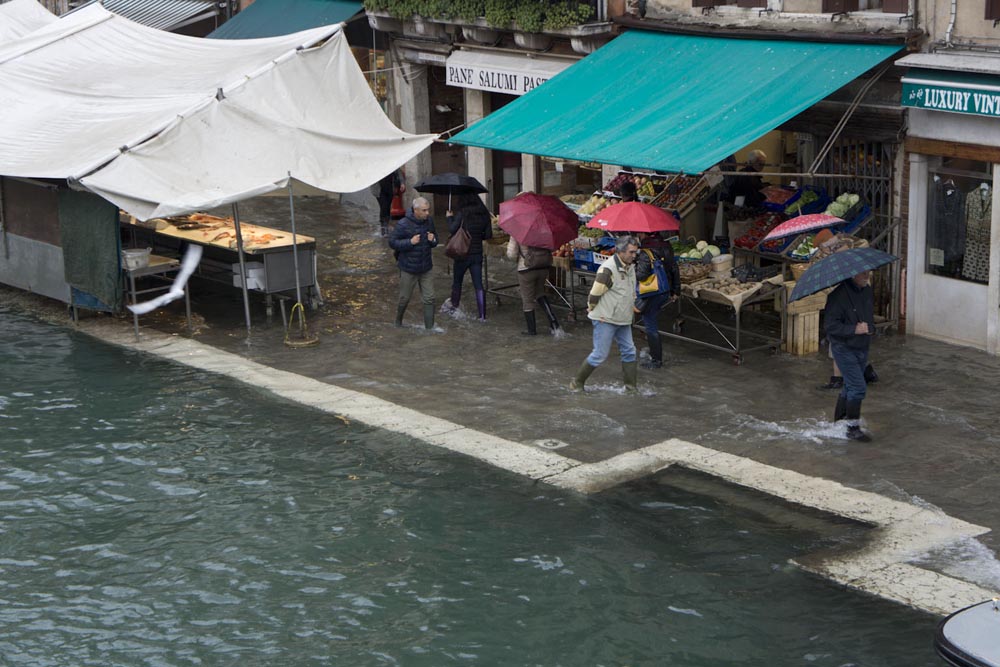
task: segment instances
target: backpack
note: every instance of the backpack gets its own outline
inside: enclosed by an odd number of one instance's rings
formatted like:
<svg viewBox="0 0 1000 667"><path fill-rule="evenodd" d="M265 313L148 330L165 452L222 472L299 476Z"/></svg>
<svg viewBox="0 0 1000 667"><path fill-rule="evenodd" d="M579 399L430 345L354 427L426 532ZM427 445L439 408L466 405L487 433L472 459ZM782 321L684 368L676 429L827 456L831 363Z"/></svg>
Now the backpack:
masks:
<svg viewBox="0 0 1000 667"><path fill-rule="evenodd" d="M549 268L552 264L552 253L549 249L531 246L526 246L521 255L525 266L525 270L542 269Z"/></svg>
<svg viewBox="0 0 1000 667"><path fill-rule="evenodd" d="M650 276L643 280L636 282L636 292L637 298L644 298L662 294L669 293L670 289L669 281L664 264L661 258L657 256L649 249L641 249L640 251L646 253L650 259L652 270Z"/></svg>

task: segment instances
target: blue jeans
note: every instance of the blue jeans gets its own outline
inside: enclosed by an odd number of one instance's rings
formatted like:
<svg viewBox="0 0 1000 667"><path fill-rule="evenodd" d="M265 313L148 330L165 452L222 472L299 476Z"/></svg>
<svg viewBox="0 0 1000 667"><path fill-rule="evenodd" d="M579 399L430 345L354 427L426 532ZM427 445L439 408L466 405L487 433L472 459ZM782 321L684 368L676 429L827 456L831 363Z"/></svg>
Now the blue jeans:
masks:
<svg viewBox="0 0 1000 667"><path fill-rule="evenodd" d="M656 361L662 361L662 348L660 345L659 320L659 316L664 305L668 303L672 295L668 293L647 297L643 299L644 304L641 316L650 350L650 356Z"/></svg>
<svg viewBox="0 0 1000 667"><path fill-rule="evenodd" d="M482 254L470 255L454 259L453 276L453 289L461 289L465 272L470 271L473 284L475 290L479 291L483 290L483 279L482 274L483 262L483 258Z"/></svg>
<svg viewBox="0 0 1000 667"><path fill-rule="evenodd" d="M608 358L612 341L617 343L623 364L636 361L636 349L633 342L631 325L617 325L592 320L593 328L593 350L586 360L589 365L596 367Z"/></svg>
<svg viewBox="0 0 1000 667"><path fill-rule="evenodd" d="M867 384L864 377L864 370L868 362L869 351L867 347L862 349L851 348L831 340L830 347L834 359L843 376L844 384L841 394L848 401L861 401L865 398Z"/></svg>

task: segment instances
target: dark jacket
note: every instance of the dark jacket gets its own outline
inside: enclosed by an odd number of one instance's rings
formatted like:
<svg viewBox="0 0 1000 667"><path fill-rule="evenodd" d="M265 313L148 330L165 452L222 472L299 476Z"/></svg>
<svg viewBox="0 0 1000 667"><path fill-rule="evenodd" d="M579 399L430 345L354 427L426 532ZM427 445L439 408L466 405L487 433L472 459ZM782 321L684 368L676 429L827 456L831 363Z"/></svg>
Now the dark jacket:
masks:
<svg viewBox="0 0 1000 667"><path fill-rule="evenodd" d="M419 274L426 273L432 269L432 248L438 245L437 235L433 222L430 217L423 221L416 220L411 206L407 211L406 215L398 221L388 242L390 247L398 252L397 264L400 269L408 273ZM420 234L420 240L415 246L411 242L411 237ZM435 241L428 241L427 232L434 233Z"/></svg>
<svg viewBox="0 0 1000 667"><path fill-rule="evenodd" d="M828 295L825 310L825 331L829 340L853 349L867 349L870 344L871 334L856 334L854 330L857 323L863 321L868 323L869 331L875 332L873 291L870 285L860 288L849 278L843 282Z"/></svg>
<svg viewBox="0 0 1000 667"><path fill-rule="evenodd" d="M466 206L447 219L449 232L452 236L464 223L465 230L470 234L470 245L468 255L482 255L483 251L482 241L492 238L492 225L491 216L485 206L480 203L479 205Z"/></svg>
<svg viewBox="0 0 1000 667"><path fill-rule="evenodd" d="M642 249L648 249L663 262L669 283L671 294L675 296L680 296L681 284L679 270L671 244L659 238L649 238L643 241ZM653 271L653 266L648 254L640 250L636 262L636 277L638 281L647 280Z"/></svg>
<svg viewBox="0 0 1000 667"><path fill-rule="evenodd" d="M740 175L735 178L729 193L730 201L735 202L736 197L740 196L744 196L744 206L754 208L760 207L765 200L765 196L759 191L764 188L765 184L760 176L756 175L756 170L749 166L747 166L740 170L746 175Z"/></svg>

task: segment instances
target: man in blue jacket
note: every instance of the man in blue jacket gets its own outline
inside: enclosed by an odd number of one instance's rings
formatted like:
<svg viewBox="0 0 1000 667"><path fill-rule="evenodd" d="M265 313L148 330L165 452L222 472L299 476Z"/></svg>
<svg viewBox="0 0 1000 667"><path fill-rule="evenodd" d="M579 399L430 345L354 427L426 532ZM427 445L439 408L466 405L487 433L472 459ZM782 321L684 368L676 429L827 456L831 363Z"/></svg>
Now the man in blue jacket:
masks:
<svg viewBox="0 0 1000 667"><path fill-rule="evenodd" d="M389 240L389 245L396 253L397 264L400 271L400 290L395 321L395 325L400 328L403 324L403 317L415 287L419 286L423 304L425 329L433 330L435 308L432 269L432 250L438 243L433 222L430 216L430 205L427 199L420 197L413 200L412 208L398 222Z"/></svg>
<svg viewBox="0 0 1000 667"><path fill-rule="evenodd" d="M828 296L825 309L825 329L834 359L843 376L844 384L835 409L834 420L846 419L848 425L847 438L868 443L872 438L860 428L861 405L866 393L865 369L867 365L871 337L874 333L874 300L870 281L871 271L864 271L841 283Z"/></svg>

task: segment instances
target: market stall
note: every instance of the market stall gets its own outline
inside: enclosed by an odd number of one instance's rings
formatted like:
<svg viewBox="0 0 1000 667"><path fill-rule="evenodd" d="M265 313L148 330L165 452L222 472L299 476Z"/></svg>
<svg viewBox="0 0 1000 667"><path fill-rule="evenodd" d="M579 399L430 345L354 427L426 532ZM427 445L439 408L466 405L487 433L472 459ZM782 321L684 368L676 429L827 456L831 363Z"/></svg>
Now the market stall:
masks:
<svg viewBox="0 0 1000 667"><path fill-rule="evenodd" d="M233 218L222 218L201 213L191 215L138 221L132 215L122 218L122 226L134 246L148 245L154 249L177 255L183 243L193 243L203 246L205 251L196 276L237 287L243 286L239 262L235 224ZM291 233L241 221L240 225L246 262L246 289L265 294L268 315L272 314L273 297L296 289L294 250L299 253L299 285L305 289L313 306L322 303L316 275L316 242L311 236L296 235L294 245Z"/></svg>

